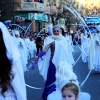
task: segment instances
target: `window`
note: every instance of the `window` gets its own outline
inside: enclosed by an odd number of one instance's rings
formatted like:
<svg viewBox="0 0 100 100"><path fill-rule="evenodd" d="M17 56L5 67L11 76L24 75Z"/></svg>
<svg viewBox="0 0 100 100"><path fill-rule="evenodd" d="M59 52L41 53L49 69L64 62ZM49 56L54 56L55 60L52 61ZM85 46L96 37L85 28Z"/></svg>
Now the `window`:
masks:
<svg viewBox="0 0 100 100"><path fill-rule="evenodd" d="M32 2L34 0L24 0L24 2Z"/></svg>

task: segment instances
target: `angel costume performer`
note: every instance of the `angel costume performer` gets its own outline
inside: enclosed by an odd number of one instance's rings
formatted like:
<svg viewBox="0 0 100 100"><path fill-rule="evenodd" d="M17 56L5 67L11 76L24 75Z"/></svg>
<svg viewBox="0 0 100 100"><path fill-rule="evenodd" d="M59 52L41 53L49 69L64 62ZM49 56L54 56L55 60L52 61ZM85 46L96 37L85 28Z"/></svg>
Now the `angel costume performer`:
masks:
<svg viewBox="0 0 100 100"><path fill-rule="evenodd" d="M3 34L3 39L6 49L8 59L11 61L12 65L12 72L14 73L14 77L11 83L11 85L8 90L4 93L5 97L1 94L2 89L0 86L0 100L27 100L26 97L27 99L26 94L26 90L24 78L24 74L22 66L20 59L20 55L18 51L18 49L14 43L14 42L10 34L5 25L1 22L0 23L0 28Z"/></svg>
<svg viewBox="0 0 100 100"><path fill-rule="evenodd" d="M27 50L24 39L20 37L19 31L15 31L15 35L17 35L16 40L17 45L19 52L21 56L21 60L24 72L27 71L27 67L26 64L28 63L27 60Z"/></svg>
<svg viewBox="0 0 100 100"><path fill-rule="evenodd" d="M47 100L47 96L54 91L55 91L56 86L55 85L49 86L49 85L53 84L56 80L55 76L56 70L56 69L58 65L61 61L65 61L69 63L70 65L71 63L70 58L68 54L68 47L66 39L63 37L60 31L61 31L59 26L57 25L56 24L53 28L53 31L54 35L48 37L44 40L44 51L42 51L38 54L38 58L39 56L40 58L38 61L38 66L40 73L43 77L46 82L45 85L46 89L45 87L42 97L44 100ZM56 33L56 31L58 35L55 35ZM47 87L48 86L50 87Z"/></svg>
<svg viewBox="0 0 100 100"><path fill-rule="evenodd" d="M71 82L75 83L79 88L79 83L77 79L77 77L73 71L72 68L72 66L65 62L61 62L58 67L56 73L56 91L54 91L50 94L48 95L47 100L63 100L61 90L64 85L70 82ZM80 91L78 96L79 96L78 100L90 100L91 97L90 94L86 93L87 92L82 92Z"/></svg>
<svg viewBox="0 0 100 100"><path fill-rule="evenodd" d="M86 32L85 34L82 34L81 44L82 52L81 50L82 56L82 61L85 62L83 63L88 62L88 56L89 50L88 52L89 48L89 45L88 40Z"/></svg>
<svg viewBox="0 0 100 100"><path fill-rule="evenodd" d="M89 69L93 69L95 72L99 72L100 74L100 32L99 34L100 30L100 26L98 26L99 30L98 28L99 32L97 33L96 34L92 40L92 41L90 49L89 58Z"/></svg>

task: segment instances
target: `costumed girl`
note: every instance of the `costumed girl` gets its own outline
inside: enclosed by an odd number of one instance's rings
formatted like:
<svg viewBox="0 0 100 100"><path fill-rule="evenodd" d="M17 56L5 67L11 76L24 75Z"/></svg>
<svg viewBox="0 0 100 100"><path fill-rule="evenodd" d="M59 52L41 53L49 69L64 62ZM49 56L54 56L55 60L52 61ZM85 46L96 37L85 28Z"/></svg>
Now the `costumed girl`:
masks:
<svg viewBox="0 0 100 100"><path fill-rule="evenodd" d="M98 31L94 37L93 37L90 48L89 55L89 64L88 62L89 66L88 64L89 68L89 69L93 69L96 73L100 73L100 25L97 26Z"/></svg>
<svg viewBox="0 0 100 100"><path fill-rule="evenodd" d="M48 95L47 100L74 100L74 99L62 99L65 98L64 95L64 93L62 97L61 89L63 93L64 92L65 88L63 87L67 87L65 85L69 83L73 83L74 84L78 87L78 91L79 91L77 95L76 93L76 97L78 97L78 99L75 99L76 100L90 100L91 97L90 94L89 94L85 92L81 92L79 87L79 83L77 79L77 77L73 71L72 68L73 67L66 62L61 62L57 68L56 73L56 90L52 92L52 93Z"/></svg>
<svg viewBox="0 0 100 100"><path fill-rule="evenodd" d="M77 85L73 83L68 83L62 88L61 92L62 90L62 95L63 99L61 100L78 100L79 89Z"/></svg>

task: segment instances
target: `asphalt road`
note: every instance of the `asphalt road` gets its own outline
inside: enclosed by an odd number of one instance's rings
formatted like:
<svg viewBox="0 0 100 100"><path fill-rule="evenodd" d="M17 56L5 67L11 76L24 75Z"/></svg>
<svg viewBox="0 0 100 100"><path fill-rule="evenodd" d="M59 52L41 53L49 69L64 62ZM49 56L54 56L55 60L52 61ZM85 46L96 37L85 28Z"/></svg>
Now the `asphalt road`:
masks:
<svg viewBox="0 0 100 100"><path fill-rule="evenodd" d="M27 66L29 70L28 72L25 72L25 80L26 84L30 85L31 86L33 87L26 87L27 89L27 100L42 100L41 97L43 91L44 83L43 77L39 74L38 67L36 66L34 70L32 70L31 65L32 60L33 59L29 60L29 64ZM100 100L100 74L96 74L92 71L88 79L85 84L81 87L81 91L86 92L88 92L91 96L91 100ZM77 76L80 84L81 84L86 77L89 71L88 68L88 63L83 63L81 59L82 58L80 58L73 68L73 69ZM74 56L75 62L81 53L80 50L76 45L75 47L75 53L73 54ZM39 89L36 89L37 88Z"/></svg>

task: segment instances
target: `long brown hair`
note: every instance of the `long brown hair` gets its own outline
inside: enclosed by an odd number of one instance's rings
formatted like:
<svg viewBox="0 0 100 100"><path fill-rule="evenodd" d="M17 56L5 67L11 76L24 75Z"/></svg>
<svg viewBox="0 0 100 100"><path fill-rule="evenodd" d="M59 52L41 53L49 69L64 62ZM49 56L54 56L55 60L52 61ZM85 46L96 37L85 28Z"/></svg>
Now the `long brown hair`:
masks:
<svg viewBox="0 0 100 100"><path fill-rule="evenodd" d="M12 66L11 62L8 58L6 54L6 49L3 38L3 34L0 28L0 55L2 55L0 61L0 87L2 90L1 89L1 93L4 97L4 93L8 90L9 86L11 86L11 82L14 76L11 70L12 69L11 65Z"/></svg>

